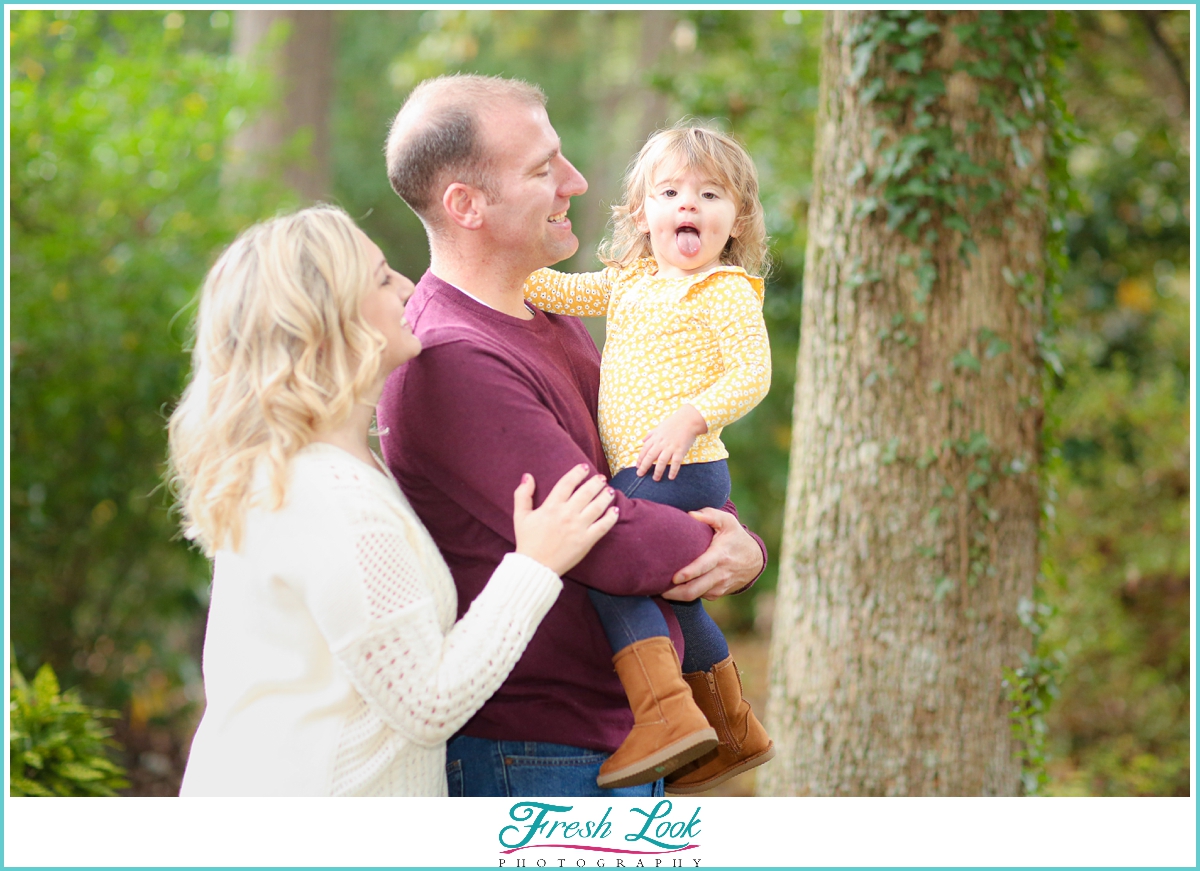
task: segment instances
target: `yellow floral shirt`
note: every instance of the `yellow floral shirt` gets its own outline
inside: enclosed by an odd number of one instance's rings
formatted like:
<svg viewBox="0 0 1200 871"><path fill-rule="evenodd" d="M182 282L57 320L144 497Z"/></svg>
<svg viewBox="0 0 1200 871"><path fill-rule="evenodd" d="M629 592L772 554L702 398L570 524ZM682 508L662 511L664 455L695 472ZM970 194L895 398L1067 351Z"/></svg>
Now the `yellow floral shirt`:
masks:
<svg viewBox="0 0 1200 871"><path fill-rule="evenodd" d="M599 431L612 474L635 465L646 434L687 402L694 406L706 421L709 431L696 439L684 462L695 463L726 459L729 455L719 436L724 426L748 413L768 392L771 375L770 347L762 314L764 281L737 267L723 266L702 274L678 278L658 278L655 260L645 257L624 268L608 268L596 273L564 274L546 268L533 273L524 286L525 299L546 312L577 316L607 316L607 335L602 360L599 394Z"/></svg>

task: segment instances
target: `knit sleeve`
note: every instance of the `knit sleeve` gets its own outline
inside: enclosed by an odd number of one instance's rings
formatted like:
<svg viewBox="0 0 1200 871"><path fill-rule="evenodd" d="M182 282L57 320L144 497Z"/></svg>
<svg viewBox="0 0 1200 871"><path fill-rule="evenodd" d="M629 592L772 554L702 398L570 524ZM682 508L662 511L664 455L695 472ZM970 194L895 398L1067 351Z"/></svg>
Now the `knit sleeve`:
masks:
<svg viewBox="0 0 1200 871"><path fill-rule="evenodd" d="M524 286L525 299L543 311L555 314L575 316L605 316L607 312L615 270L611 267L598 272L588 273L562 273L546 268L537 271L530 275Z"/></svg>
<svg viewBox="0 0 1200 871"><path fill-rule="evenodd" d="M771 379L771 359L769 341L762 313L762 299L755 285L743 275L722 274L699 289L704 317L717 338L723 372L711 385L689 401L705 419L710 431L723 427L745 415L767 395Z"/></svg>
<svg viewBox="0 0 1200 871"><path fill-rule="evenodd" d="M504 559L465 615L444 634L439 619L437 589L443 590L442 612L454 613L453 580L428 536L404 522L390 509L384 513L368 503L358 508L349 526L357 591L327 590L328 603L311 602L312 611L351 682L386 724L417 745L434 746L451 737L503 683L561 590L560 577L533 560L513 552ZM358 602L350 609L341 603L348 598Z"/></svg>

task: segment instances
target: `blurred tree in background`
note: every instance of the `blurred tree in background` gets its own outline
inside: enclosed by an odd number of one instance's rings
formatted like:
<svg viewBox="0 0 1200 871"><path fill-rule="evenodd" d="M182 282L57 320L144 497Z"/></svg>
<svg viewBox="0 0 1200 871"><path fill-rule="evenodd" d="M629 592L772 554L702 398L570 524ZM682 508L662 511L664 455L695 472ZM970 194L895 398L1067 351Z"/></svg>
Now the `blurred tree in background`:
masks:
<svg viewBox="0 0 1200 871"><path fill-rule="evenodd" d="M173 744L147 727L178 723L198 699L198 667L209 574L206 562L181 542L160 481L166 446L164 422L182 387L189 362L183 347L190 317L185 311L215 253L241 227L273 206L264 187L242 186L223 195L219 183L224 140L261 104L261 88L227 58L229 14L80 12L25 11L12 13L11 159L11 553L12 642L18 666L30 675L48 661L67 686L82 683L88 697L128 714L122 739L159 769L168 766Z"/></svg>
<svg viewBox="0 0 1200 871"><path fill-rule="evenodd" d="M230 53L233 12L12 12L10 177L12 186L11 613L16 660L29 675L45 660L90 702L122 710L134 792L165 791L177 781L201 697L198 666L209 575L208 564L180 541L159 481L165 454L164 423L186 377L187 307L216 253L239 229L290 201L270 182L221 184L231 136L287 89L253 75ZM1067 70L1067 95L1085 137L1071 159L1082 205L1068 227L1071 262L1058 312L1062 369L1054 408L1062 458L1055 468L1057 524L1048 541L1050 618L1043 652L1062 651L1061 698L1050 711L1051 790L1119 794L1186 792L1188 779L1188 478L1188 101L1179 77L1188 68L1188 12L1138 13L1107 10L1075 13L1082 48ZM786 481L822 15L805 11L435 11L344 10L334 13L333 91L329 157L333 194L404 273L417 278L429 262L423 230L386 183L382 151L388 125L412 86L427 76L460 70L525 77L547 90L549 116L591 189L571 207L582 247L567 269L590 269L624 168L651 128L689 114L718 123L745 141L759 166L774 260L765 310L774 353L774 387L765 402L726 432L738 507L777 554ZM728 632L768 625L775 563L751 594L723 600L714 611Z"/></svg>
<svg viewBox="0 0 1200 871"><path fill-rule="evenodd" d="M1069 263L1058 313L1061 373L1050 409L1061 455L1050 476L1057 493L1056 520L1047 542L1051 570L1045 600L1058 611L1048 622L1043 652L1062 651L1061 695L1049 711L1050 793L1132 795L1188 795L1189 787L1190 636L1189 519L1189 305L1193 287L1189 261L1189 91L1181 70L1191 70L1187 13L1102 11L1076 12L1078 48L1067 69L1067 98L1083 137L1071 156L1070 167L1079 202L1068 223Z"/></svg>

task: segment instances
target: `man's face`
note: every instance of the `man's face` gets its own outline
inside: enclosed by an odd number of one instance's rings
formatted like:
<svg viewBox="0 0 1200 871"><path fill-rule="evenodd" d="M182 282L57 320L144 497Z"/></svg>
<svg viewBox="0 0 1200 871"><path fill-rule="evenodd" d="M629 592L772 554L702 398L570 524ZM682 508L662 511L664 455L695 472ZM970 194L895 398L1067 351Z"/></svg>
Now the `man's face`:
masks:
<svg viewBox="0 0 1200 871"><path fill-rule="evenodd" d="M497 256L530 272L560 262L575 253L579 244L567 215L571 197L583 194L587 188L586 180L563 155L559 138L542 106L510 103L491 107L481 114L482 132L494 161L494 178L499 197L487 203L483 228L492 239Z"/></svg>

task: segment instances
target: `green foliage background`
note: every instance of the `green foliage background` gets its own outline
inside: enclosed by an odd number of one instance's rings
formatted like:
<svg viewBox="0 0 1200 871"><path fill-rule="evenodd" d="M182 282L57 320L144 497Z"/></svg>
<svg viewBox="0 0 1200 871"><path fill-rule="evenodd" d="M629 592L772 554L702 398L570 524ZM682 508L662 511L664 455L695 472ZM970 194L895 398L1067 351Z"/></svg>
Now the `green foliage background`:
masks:
<svg viewBox="0 0 1200 871"><path fill-rule="evenodd" d="M1050 412L1060 454L1050 471L1057 498L1048 548L1047 602L1056 609L1044 637L1045 652L1062 656L1061 694L1049 713L1050 792L1060 794L1187 795L1189 790L1190 633L1189 520L1190 477L1189 458L1189 322L1193 288L1188 245L1190 224L1187 90L1151 39L1147 13L1104 11L1076 13L1078 48L1067 64L1068 99L1083 138L1069 157L1078 202L1068 219L1069 264L1058 309L1058 343L1062 366ZM1185 16L1163 13L1153 23L1180 54L1182 69L1191 69Z"/></svg>
<svg viewBox="0 0 1200 871"><path fill-rule="evenodd" d="M229 19L217 29L209 16L84 12L27 11L12 15L11 152L11 417L11 607L14 663L28 674L47 661L68 685L81 684L89 697L123 711L137 731L153 724L176 727L200 698L198 653L208 595L207 562L181 544L160 480L165 454L165 420L185 381L190 302L216 251L240 228L275 205L265 184L221 190L221 157L226 139L263 101L263 84L225 56Z"/></svg>
<svg viewBox="0 0 1200 871"><path fill-rule="evenodd" d="M48 663L42 665L30 684L16 667L11 672L10 711L10 794L14 796L115 796L117 790L128 786L123 769L108 758L107 750L116 745L111 739L111 731L100 724L100 718L117 718L117 711L96 710L82 703L75 689L62 693L52 668Z"/></svg>
<svg viewBox="0 0 1200 871"><path fill-rule="evenodd" d="M199 653L209 576L206 563L180 541L159 482L165 450L164 422L186 376L189 303L207 267L237 230L288 202L273 182L222 184L223 157L230 134L268 103L271 85L229 57L231 12L13 11L11 110L11 612L15 662L28 674L45 661L93 702L119 709L134 792L172 791L198 711ZM1059 696L1048 712L1049 792L1078 794L1186 794L1188 787L1189 638L1189 302L1188 104L1173 67L1149 27L1189 70L1187 12L1145 14L1104 10L1069 14L1081 49L1064 61L1065 95L1083 136L1068 159L1078 201L1067 222L1069 263L1056 313L1061 374L1054 376L1049 423L1058 446L1049 468L1054 522L1047 532L1043 658L1058 663ZM428 263L422 230L386 185L380 148L391 117L410 88L424 77L457 70L523 76L544 86L564 150L593 184L571 215L589 212L600 223L633 147L613 155L615 131L630 131L640 104L659 99L665 121L689 114L721 123L745 141L759 165L774 259L766 307L776 369L769 399L724 434L733 456L734 499L777 554L786 482L822 16L813 12L672 11L665 43L647 45L644 13L608 11L368 11L338 12L332 128L334 194L402 271L416 278ZM724 600L716 613L729 632L752 632L768 624L775 566L751 594ZM594 239L566 267L592 268Z"/></svg>

